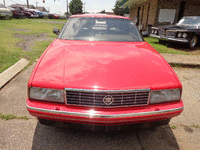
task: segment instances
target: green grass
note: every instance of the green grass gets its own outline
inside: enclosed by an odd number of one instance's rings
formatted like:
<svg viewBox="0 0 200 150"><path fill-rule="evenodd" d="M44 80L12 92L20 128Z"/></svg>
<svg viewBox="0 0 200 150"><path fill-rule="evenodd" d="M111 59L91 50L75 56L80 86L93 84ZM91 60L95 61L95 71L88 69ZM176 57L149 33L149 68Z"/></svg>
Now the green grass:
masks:
<svg viewBox="0 0 200 150"><path fill-rule="evenodd" d="M198 128L200 128L200 125L193 124L193 127Z"/></svg>
<svg viewBox="0 0 200 150"><path fill-rule="evenodd" d="M147 37L144 38L146 42L147 42L153 47L160 53L163 53L176 54L192 55L194 55L189 51L185 51L178 49L174 49L176 48L171 47L171 43L170 43L166 41L165 43L165 41L161 44L159 43L157 38Z"/></svg>
<svg viewBox="0 0 200 150"><path fill-rule="evenodd" d="M30 119L26 116L22 116L18 117L11 114L5 115L4 115L0 113L0 118L5 120L18 119L22 119L27 120Z"/></svg>
<svg viewBox="0 0 200 150"><path fill-rule="evenodd" d="M171 129L175 129L178 128L174 125L173 125L169 127L171 127Z"/></svg>
<svg viewBox="0 0 200 150"><path fill-rule="evenodd" d="M52 41L39 41L41 42L37 41L35 42L35 46L33 47L31 53L30 51L28 56L27 54L26 57L28 60L34 60L34 61L39 58L46 48L50 45Z"/></svg>
<svg viewBox="0 0 200 150"><path fill-rule="evenodd" d="M57 37L53 32L53 28L55 27L61 29L63 25L64 24L53 24L45 22L38 22L42 19L38 20L34 19L12 19L10 20L0 20L0 73L2 72L11 66L22 58L25 58L32 62L42 54L42 53L51 42L52 41L37 42L34 47L34 50L29 52L25 51L24 51L19 47L15 45L19 42L23 40L22 39L14 37L15 34L21 34L30 35L34 34L37 37L39 37L41 33L46 33L50 34L47 36L55 38ZM48 19L44 19L44 21L48 21ZM66 22L66 20L62 20L62 21L62 22ZM61 21L61 20L56 20L57 21ZM55 20L52 20L52 21L56 21Z"/></svg>

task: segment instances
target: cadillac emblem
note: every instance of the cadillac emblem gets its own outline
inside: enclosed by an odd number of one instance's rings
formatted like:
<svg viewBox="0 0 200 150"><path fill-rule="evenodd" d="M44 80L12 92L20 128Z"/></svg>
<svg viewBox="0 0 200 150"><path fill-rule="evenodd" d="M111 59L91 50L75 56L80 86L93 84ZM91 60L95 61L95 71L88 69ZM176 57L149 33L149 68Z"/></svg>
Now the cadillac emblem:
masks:
<svg viewBox="0 0 200 150"><path fill-rule="evenodd" d="M103 102L107 105L111 105L114 101L114 98L112 96L108 95L103 98Z"/></svg>

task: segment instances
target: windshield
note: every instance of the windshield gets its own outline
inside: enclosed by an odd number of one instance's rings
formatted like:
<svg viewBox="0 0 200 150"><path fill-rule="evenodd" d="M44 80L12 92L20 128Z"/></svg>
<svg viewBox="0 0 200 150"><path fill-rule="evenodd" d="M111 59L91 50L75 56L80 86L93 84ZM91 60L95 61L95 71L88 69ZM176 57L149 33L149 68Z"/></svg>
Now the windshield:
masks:
<svg viewBox="0 0 200 150"><path fill-rule="evenodd" d="M69 18L67 22L63 29L58 38L62 39L73 40L77 40L96 41L143 41L137 29L132 21L127 19L104 18L95 18L87 17L89 18L83 17L77 17L73 18Z"/></svg>
<svg viewBox="0 0 200 150"><path fill-rule="evenodd" d="M200 24L200 18L198 17L188 17L190 18L185 17L181 19L178 23L178 25L185 25L183 24L191 25L195 25Z"/></svg>

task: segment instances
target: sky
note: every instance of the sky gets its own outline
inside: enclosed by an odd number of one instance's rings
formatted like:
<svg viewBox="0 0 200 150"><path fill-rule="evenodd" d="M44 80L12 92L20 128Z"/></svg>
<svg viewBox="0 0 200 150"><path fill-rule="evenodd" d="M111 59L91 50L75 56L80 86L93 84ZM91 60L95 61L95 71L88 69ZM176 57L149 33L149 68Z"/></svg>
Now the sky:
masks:
<svg viewBox="0 0 200 150"><path fill-rule="evenodd" d="M103 10L105 10L107 12L113 12L112 10L114 7L116 0L82 0L83 3L85 3L85 11L88 12L99 12ZM66 13L66 2L67 0L55 0L55 3L54 0L45 0L45 3L43 3L43 0L28 0L29 2L29 4L36 6L36 2L38 6L43 6L48 10L50 10L50 13L54 13L63 14L65 11ZM12 4L18 3L23 4L27 4L27 0L5 0L6 7ZM2 3L3 5L3 0L0 0L0 4ZM70 0L68 0L68 4L69 3L72 1ZM83 7L84 8L84 4ZM84 11L84 9L82 10Z"/></svg>

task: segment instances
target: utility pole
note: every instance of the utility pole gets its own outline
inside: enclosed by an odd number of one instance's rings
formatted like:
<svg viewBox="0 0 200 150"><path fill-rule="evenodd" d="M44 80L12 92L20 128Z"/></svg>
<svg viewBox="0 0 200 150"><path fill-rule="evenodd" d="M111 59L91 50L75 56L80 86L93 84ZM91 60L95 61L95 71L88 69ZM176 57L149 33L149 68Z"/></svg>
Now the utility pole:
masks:
<svg viewBox="0 0 200 150"><path fill-rule="evenodd" d="M3 0L4 4L5 7L5 0Z"/></svg>
<svg viewBox="0 0 200 150"><path fill-rule="evenodd" d="M50 11L50 7L46 7L48 8L48 14Z"/></svg>
<svg viewBox="0 0 200 150"><path fill-rule="evenodd" d="M69 14L68 9L68 0L66 0L67 4L67 20L68 18L68 12Z"/></svg>
<svg viewBox="0 0 200 150"><path fill-rule="evenodd" d="M84 3L84 15L85 13L85 4L87 3Z"/></svg>
<svg viewBox="0 0 200 150"><path fill-rule="evenodd" d="M27 7L29 10L29 1L27 0Z"/></svg>
<svg viewBox="0 0 200 150"><path fill-rule="evenodd" d="M38 6L38 2L36 2L36 9Z"/></svg>

